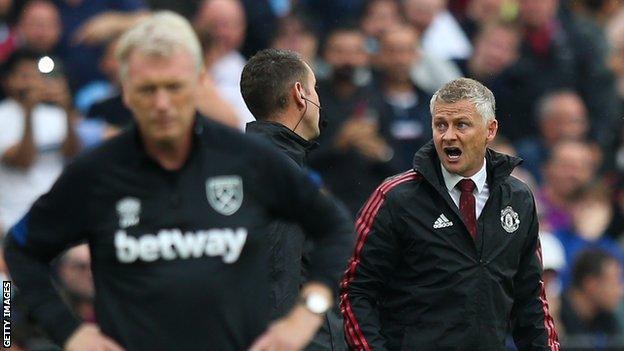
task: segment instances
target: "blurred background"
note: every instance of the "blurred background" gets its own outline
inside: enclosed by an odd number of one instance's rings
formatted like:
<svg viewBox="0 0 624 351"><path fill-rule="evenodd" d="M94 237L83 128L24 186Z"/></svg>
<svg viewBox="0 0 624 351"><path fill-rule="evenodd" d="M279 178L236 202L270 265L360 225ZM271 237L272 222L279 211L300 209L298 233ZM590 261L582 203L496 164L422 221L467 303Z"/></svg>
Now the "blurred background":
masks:
<svg viewBox="0 0 624 351"><path fill-rule="evenodd" d="M271 47L298 51L316 72L323 117L329 122L310 157L310 167L320 175L329 189L342 199L355 216L362 203L385 177L410 168L414 152L431 138L429 99L445 82L463 76L477 79L490 88L496 97L499 134L491 148L524 158L524 164L513 173L533 188L539 212L546 291L564 350L624 350L624 292L622 284L624 253L624 5L618 0L127 0L0 0L0 233L6 232L51 185L70 158L114 135L133 121L122 101L114 50L119 35L153 10L168 9L184 14L194 25L202 43L207 71L197 109L204 115L242 131L246 123L253 120L239 91L240 74L247 59L260 49ZM93 292L88 249L82 245L67 252L55 265L58 286L81 319L98 322L92 308ZM15 298L12 350L55 350L25 313L19 313L19 292ZM0 256L0 277L10 278Z"/></svg>

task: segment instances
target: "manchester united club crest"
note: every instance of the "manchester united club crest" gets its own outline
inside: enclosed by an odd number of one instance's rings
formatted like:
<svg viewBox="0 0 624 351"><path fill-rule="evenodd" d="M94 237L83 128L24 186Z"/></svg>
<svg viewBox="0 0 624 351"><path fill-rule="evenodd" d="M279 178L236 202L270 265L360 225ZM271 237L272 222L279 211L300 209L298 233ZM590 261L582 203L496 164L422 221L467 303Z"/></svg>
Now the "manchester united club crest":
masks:
<svg viewBox="0 0 624 351"><path fill-rule="evenodd" d="M515 232L519 227L520 223L519 216L517 212L515 212L511 206L506 206L501 212L501 224L503 228L506 232L511 233Z"/></svg>
<svg viewBox="0 0 624 351"><path fill-rule="evenodd" d="M206 179L206 192L208 201L212 208L219 213L226 216L232 215L241 207L243 199L243 192L242 177L234 175L227 176L219 176Z"/></svg>

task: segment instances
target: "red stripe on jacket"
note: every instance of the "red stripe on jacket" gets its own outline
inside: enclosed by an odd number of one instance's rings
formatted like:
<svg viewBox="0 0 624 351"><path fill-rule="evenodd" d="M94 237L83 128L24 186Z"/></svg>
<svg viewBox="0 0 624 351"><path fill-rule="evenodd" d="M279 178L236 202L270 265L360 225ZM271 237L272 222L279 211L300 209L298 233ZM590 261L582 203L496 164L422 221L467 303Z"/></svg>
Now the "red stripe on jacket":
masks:
<svg viewBox="0 0 624 351"><path fill-rule="evenodd" d="M344 316L345 335L350 347L356 350L370 351L371 349L362 332L356 317L352 309L347 290L350 283L353 281L357 267L360 261L360 256L373 223L379 210L384 203L387 193L396 186L405 182L421 178L422 176L414 171L410 170L387 180L378 187L364 206L356 222L356 229L358 234L358 238L353 255L350 261L341 284L342 291L341 298L341 310Z"/></svg>
<svg viewBox="0 0 624 351"><path fill-rule="evenodd" d="M560 345L558 341L558 336L555 328L554 321L550 314L548 304L545 293L545 285L541 278L539 282L540 286L540 294L539 299L542 305L542 309L544 314L544 325L547 331L548 337L547 344L551 351L560 351ZM536 251L536 255L541 265L543 266L542 258L543 258L541 247L541 244L538 240L538 246Z"/></svg>

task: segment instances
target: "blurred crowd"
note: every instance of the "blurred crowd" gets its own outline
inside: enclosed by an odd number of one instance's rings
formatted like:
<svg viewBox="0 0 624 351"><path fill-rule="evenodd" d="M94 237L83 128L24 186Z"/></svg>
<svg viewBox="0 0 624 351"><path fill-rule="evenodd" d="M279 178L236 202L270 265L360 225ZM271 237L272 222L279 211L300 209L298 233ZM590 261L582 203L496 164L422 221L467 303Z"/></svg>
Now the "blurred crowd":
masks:
<svg viewBox="0 0 624 351"><path fill-rule="evenodd" d="M624 247L624 4L617 0L101 0L0 0L0 71L2 86L0 113L0 234L21 219L34 200L51 186L66 162L83 150L113 136L132 121L132 113L124 105L118 77L120 73L114 53L117 37L152 10L167 8L183 14L192 21L203 45L206 71L197 108L200 113L242 131L246 123L255 120L244 104L238 85L245 60L261 48L272 47L298 51L315 70L325 127L309 157L310 165L333 193L343 200L354 216L370 193L385 177L410 168L414 152L431 139L429 103L432 93L448 81L463 76L478 79L495 93L499 134L491 148L524 158L524 164L513 173L532 187L539 210L546 290L564 350L624 350L624 314L622 274ZM82 319L96 321L91 305L93 297L88 250L83 246L68 251L57 264L59 285ZM32 330L18 331L16 348L39 350L49 348Z"/></svg>

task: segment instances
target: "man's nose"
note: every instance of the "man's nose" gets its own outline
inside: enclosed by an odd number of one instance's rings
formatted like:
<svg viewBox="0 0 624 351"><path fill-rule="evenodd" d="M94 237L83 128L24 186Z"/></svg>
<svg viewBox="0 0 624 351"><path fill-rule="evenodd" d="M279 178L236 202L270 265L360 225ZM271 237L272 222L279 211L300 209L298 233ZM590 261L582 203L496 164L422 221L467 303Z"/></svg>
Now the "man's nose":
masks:
<svg viewBox="0 0 624 351"><path fill-rule="evenodd" d="M155 101L155 107L159 110L165 110L169 108L171 101L171 99L169 93L164 89L158 89L156 92L154 97Z"/></svg>
<svg viewBox="0 0 624 351"><path fill-rule="evenodd" d="M456 140L456 135L457 137L456 131L451 127L449 127L442 135L442 140L445 141L449 141Z"/></svg>

